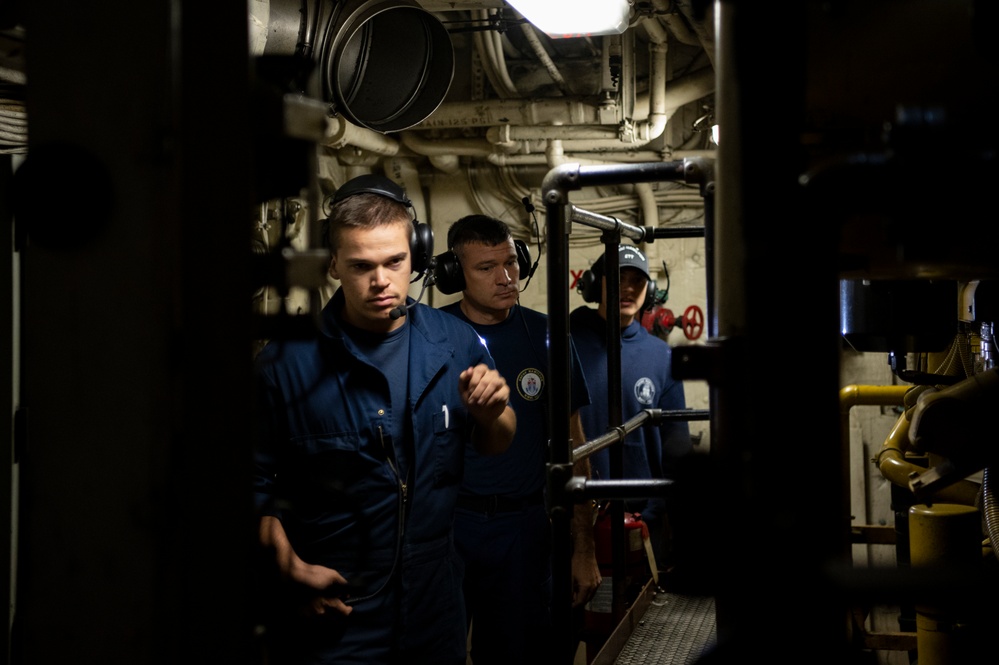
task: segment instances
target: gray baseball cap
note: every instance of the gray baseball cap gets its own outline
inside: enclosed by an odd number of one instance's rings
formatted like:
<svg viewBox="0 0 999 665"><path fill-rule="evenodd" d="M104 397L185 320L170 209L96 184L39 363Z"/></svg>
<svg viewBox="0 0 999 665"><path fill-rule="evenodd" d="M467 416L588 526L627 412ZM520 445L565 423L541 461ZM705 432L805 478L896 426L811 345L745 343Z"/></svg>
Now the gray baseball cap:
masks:
<svg viewBox="0 0 999 665"><path fill-rule="evenodd" d="M620 268L633 267L642 271L648 279L652 280L649 270L647 258L641 250L633 245L621 244L618 248L618 256ZM604 255L601 255L594 264L592 268L593 273L597 276L603 276L604 272Z"/></svg>

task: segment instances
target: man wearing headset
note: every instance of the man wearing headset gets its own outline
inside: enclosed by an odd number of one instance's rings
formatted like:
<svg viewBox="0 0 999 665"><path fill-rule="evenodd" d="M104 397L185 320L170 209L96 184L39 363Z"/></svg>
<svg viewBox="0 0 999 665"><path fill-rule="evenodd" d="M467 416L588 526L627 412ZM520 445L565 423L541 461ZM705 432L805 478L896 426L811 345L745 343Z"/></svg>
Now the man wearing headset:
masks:
<svg viewBox="0 0 999 665"><path fill-rule="evenodd" d="M545 502L546 466L548 459L548 358L547 315L519 305L520 280L531 273L528 246L512 237L509 227L500 220L483 215L470 215L457 220L448 231L448 251L436 258L436 287L446 295L461 291L463 299L441 308L473 327L485 341L500 371L512 385L511 404L517 413L518 430L507 452L487 457L469 447L466 454L465 473L458 500L454 526L457 549L466 565L464 591L471 631L471 661L477 665L565 662L552 638L551 526ZM573 606L581 608L592 596L601 581L592 538L592 509L580 504L573 519ZM570 432L575 446L585 442L577 410L590 400L578 360L573 350ZM575 474L588 476L588 463L578 463Z"/></svg>
<svg viewBox="0 0 999 665"><path fill-rule="evenodd" d="M329 273L341 286L321 312L321 328L313 338L271 340L255 359L262 421L254 472L256 505L261 516L259 534L272 592L262 604L267 613L265 642L268 662L303 664L464 664L466 657L466 631L461 587L462 565L455 552L451 527L466 445L485 456L506 451L516 429L516 416L509 406L510 390L475 331L457 319L407 297L411 275L428 270L433 249L430 229L414 220L404 191L385 177L366 175L350 180L336 192L328 221Z"/></svg>
<svg viewBox="0 0 999 665"><path fill-rule="evenodd" d="M665 341L649 333L640 323L641 310L651 306L655 284L651 279L647 258L640 248L622 243L618 248L620 276L620 295L622 420L627 421L645 409L681 410L686 408L683 383L673 379L671 372L671 349ZM609 423L607 398L609 387L607 361L607 281L605 271L605 254L599 257L578 288L587 302L598 302L597 309L581 306L570 313L570 335L579 353L592 394L604 396L579 411L585 431L597 436L622 423ZM664 420L659 426L646 425L629 433L623 443L623 479L674 479L678 459L693 451L688 422ZM648 527L657 567L662 568L668 557L666 500L661 496L649 499L628 500L624 506L627 513L639 513ZM609 449L605 448L589 456L594 479L611 479Z"/></svg>

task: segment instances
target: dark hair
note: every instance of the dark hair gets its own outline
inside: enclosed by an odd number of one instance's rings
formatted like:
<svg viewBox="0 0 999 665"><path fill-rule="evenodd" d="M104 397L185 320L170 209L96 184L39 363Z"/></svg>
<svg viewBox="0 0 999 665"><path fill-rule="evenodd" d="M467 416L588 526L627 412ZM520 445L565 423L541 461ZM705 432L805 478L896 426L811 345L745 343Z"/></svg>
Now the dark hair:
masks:
<svg viewBox="0 0 999 665"><path fill-rule="evenodd" d="M346 227L369 229L388 224L399 223L411 224L411 216L408 207L399 202L378 194L370 193L360 193L346 198L334 204L325 223L325 238L331 251L336 252L340 233Z"/></svg>
<svg viewBox="0 0 999 665"><path fill-rule="evenodd" d="M486 215L472 214L461 218L453 223L449 229L447 239L448 249L453 250L469 243L480 243L489 246L495 246L507 242L512 236L509 226L501 220Z"/></svg>

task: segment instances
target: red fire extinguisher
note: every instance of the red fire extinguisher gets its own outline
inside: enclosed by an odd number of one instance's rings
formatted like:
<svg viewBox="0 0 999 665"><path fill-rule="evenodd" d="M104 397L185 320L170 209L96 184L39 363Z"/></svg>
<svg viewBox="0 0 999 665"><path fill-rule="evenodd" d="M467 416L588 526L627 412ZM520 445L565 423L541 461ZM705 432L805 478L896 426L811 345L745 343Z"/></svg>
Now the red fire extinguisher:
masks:
<svg viewBox="0 0 999 665"><path fill-rule="evenodd" d="M626 513L624 515L624 535L626 543L625 549L626 557L625 561L627 573L631 575L640 575L646 571L647 560L645 542L649 537L648 527L641 518L640 513ZM613 562L611 511L610 504L606 503L599 508L593 531L596 558L602 575L611 575Z"/></svg>
<svg viewBox="0 0 999 665"><path fill-rule="evenodd" d="M602 644L614 629L615 618L613 612L613 549L611 507L608 502L599 507L593 530L596 558L603 580L596 593L584 608L584 631ZM641 580L650 571L647 562L645 545L649 536L647 526L641 518L640 513L632 513L624 512L624 529L626 560L626 577L635 580ZM588 660L593 660L590 656L591 645L588 640L587 648Z"/></svg>

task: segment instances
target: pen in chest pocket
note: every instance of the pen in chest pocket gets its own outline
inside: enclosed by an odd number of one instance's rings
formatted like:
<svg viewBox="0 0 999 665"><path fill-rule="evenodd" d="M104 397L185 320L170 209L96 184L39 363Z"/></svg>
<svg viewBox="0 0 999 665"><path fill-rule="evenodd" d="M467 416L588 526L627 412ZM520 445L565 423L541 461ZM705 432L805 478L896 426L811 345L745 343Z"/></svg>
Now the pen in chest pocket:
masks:
<svg viewBox="0 0 999 665"><path fill-rule="evenodd" d="M449 412L446 404L442 404L442 412L444 416L444 426L446 430L449 426Z"/></svg>

